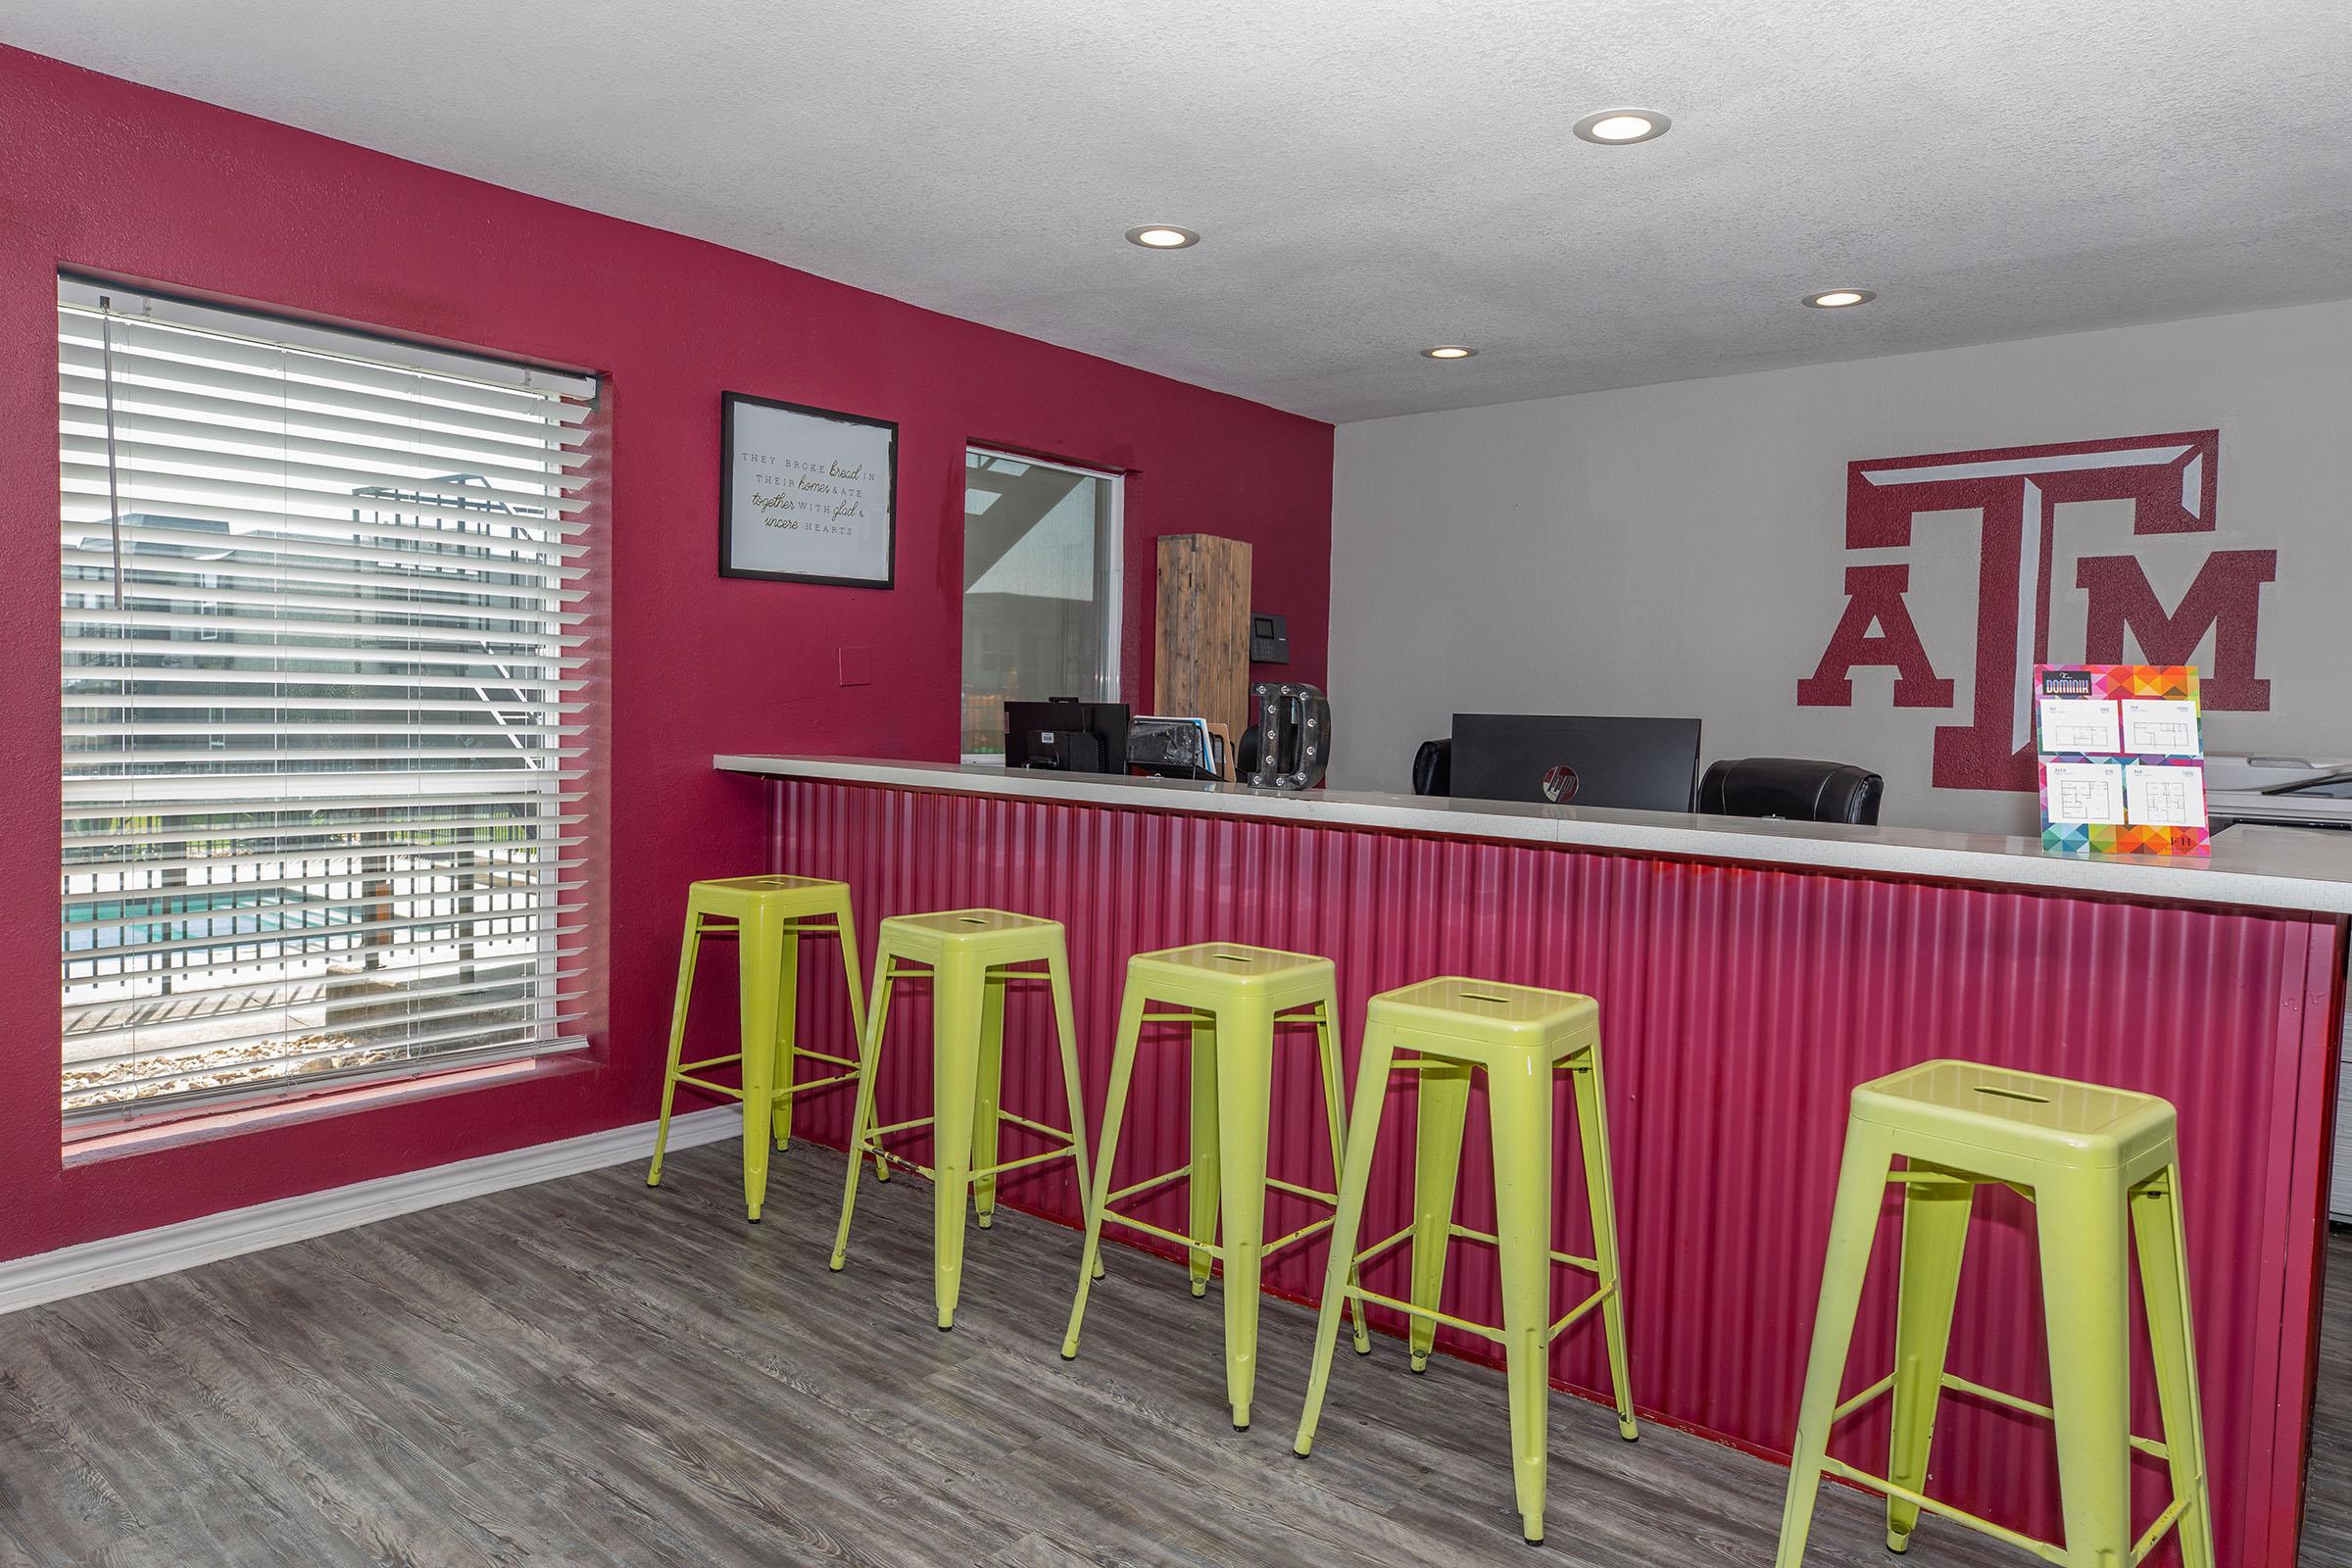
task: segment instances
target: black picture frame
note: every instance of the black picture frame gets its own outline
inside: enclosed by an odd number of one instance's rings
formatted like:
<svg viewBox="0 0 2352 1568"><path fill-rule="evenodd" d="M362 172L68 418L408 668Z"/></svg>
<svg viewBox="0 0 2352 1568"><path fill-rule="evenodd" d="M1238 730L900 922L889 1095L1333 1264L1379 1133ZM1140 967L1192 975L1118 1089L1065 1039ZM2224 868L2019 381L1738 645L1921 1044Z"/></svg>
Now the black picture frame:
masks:
<svg viewBox="0 0 2352 1568"><path fill-rule="evenodd" d="M718 523L718 571L724 577L886 590L895 588L899 426L896 421L734 392L721 392L720 506ZM748 406L817 419L883 430L888 433L886 451L887 478L885 571L879 578L760 569L735 564L733 545L738 409Z"/></svg>

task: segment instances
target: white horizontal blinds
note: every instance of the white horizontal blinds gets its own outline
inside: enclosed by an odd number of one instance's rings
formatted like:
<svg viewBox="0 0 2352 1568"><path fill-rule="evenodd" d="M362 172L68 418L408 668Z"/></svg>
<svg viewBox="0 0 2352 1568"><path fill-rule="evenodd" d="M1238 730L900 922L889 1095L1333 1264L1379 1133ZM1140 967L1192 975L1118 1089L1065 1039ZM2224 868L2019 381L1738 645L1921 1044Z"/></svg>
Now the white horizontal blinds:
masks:
<svg viewBox="0 0 2352 1568"><path fill-rule="evenodd" d="M323 1075L378 1075L576 1045L586 703L582 660L587 533L577 482L595 380L61 279L59 318L61 507L63 1103L70 1121L144 1112L161 1102L314 1088Z"/></svg>

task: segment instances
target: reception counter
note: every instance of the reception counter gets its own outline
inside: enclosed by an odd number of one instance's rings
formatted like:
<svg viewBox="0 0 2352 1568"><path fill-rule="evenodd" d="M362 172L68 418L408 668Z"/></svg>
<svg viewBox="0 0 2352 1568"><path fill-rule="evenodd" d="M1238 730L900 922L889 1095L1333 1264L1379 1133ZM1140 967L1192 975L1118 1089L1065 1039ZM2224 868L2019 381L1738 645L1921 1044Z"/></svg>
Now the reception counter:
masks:
<svg viewBox="0 0 2352 1568"><path fill-rule="evenodd" d="M771 791L774 868L850 881L865 935L885 913L986 905L1052 916L1068 927L1090 1116L1100 1106L1124 960L1132 953L1215 938L1322 954L1337 961L1350 1048L1372 993L1447 972L1580 991L1599 1001L1626 1266L1634 1396L1644 1415L1781 1456L1793 1429L1850 1088L1929 1056L1955 1056L2155 1092L2179 1106L2195 1322L2221 1561L2293 1568L2313 1377L2326 1173L2352 878L2352 836L2233 828L2204 860L2048 857L2032 841L2000 837L1006 771L1001 768L815 758L720 756L714 764ZM2048 1394L2030 1204L2005 1191L1980 1200L1949 1362L1955 1374L2040 1400ZM2001 1406L1954 1395L1938 1424L1931 1492L2045 1538L2058 1528L2048 1430ZM1120 1160L1122 1179L1183 1162L1187 1104L1173 1037L1141 1067ZM1272 1144L1277 1174L1328 1183L1311 1049L1302 1042L1278 1064ZM1004 1104L1030 1114L1054 1103L1040 1003L1016 999L1008 1014ZM1886 1372L1892 1354L1890 1224L1855 1340L1849 1389ZM1375 1172L1365 1234L1385 1235L1410 1216L1409 1138L1393 1139ZM1445 1306L1492 1322L1499 1309L1492 1257L1473 1246L1456 1257ZM1570 1334L1555 1351L1555 1382L1583 1392L1607 1386L1597 1335ZM1004 1200L1074 1224L1079 1198L1057 1161ZM1480 1110L1473 1106L1460 1219L1477 1228L1492 1222ZM1320 1288L1319 1258L1291 1253L1268 1270L1268 1289L1300 1299ZM884 1093L920 1104L929 1079L924 1052L895 1050ZM1582 1176L1563 1159L1556 1207L1565 1243L1581 1245ZM1841 1426L1837 1451L1884 1458L1884 1413ZM806 1028L839 1030L841 998L808 985ZM2161 1466L2141 1460L2140 1522L2161 1505ZM1307 1368L1266 1365L1268 1413ZM809 1131L844 1141L847 1107L808 1112ZM1097 1313L1148 1283L1120 1281L1097 1295ZM1204 1323L1201 1344L1169 1352L1214 1361L1215 1333ZM1488 1345L1462 1336L1441 1346L1486 1360ZM1411 1398L1405 1385L1357 1396ZM893 1022L919 1031L917 1004Z"/></svg>

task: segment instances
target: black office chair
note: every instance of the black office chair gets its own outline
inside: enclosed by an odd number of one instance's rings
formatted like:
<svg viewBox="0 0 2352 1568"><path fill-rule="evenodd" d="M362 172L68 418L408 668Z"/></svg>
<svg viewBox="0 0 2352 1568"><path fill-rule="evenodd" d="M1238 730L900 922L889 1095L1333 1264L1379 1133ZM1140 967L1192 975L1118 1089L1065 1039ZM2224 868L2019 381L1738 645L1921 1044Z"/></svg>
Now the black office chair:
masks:
<svg viewBox="0 0 2352 1568"><path fill-rule="evenodd" d="M1449 795L1451 739L1432 739L1421 744L1414 760L1411 778L1413 794L1426 797L1445 797Z"/></svg>
<svg viewBox="0 0 2352 1568"><path fill-rule="evenodd" d="M1718 760L1707 768L1699 787L1697 811L1709 814L1876 825L1885 789L1882 776L1856 765L1817 760L1776 758Z"/></svg>

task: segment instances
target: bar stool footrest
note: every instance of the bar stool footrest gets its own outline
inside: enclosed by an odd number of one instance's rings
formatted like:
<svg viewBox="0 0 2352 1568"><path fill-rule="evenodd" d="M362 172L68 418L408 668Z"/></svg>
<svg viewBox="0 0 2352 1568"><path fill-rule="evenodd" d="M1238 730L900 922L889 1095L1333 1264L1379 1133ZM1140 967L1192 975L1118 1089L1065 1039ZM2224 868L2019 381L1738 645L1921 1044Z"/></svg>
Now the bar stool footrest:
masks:
<svg viewBox="0 0 2352 1568"><path fill-rule="evenodd" d="M1102 1218L1104 1224L1116 1224L1128 1229L1158 1237L1191 1250L1221 1258L1225 1255L1223 1249L1213 1244L1196 1241L1188 1235L1146 1221L1104 1209Z"/></svg>
<svg viewBox="0 0 2352 1568"><path fill-rule="evenodd" d="M999 1121L1056 1141L1056 1147L1041 1152L969 1169L967 1176L976 1180L1073 1155L1077 1144L1070 1131L1011 1113L999 1111ZM927 1115L868 1129L859 1152L919 1173L936 1181L936 1168L881 1148L880 1139L933 1127L937 1116Z"/></svg>
<svg viewBox="0 0 2352 1568"><path fill-rule="evenodd" d="M1467 1319L1436 1309L1417 1306L1412 1302L1351 1285L1343 1287L1344 1295L1369 1304L1381 1305L1416 1318L1422 1318L1476 1334L1499 1343L1506 1339L1505 1331L1498 1327ZM1544 1343L1549 1344L1614 1296L1616 1287L1612 1286L1597 1291L1575 1305L1548 1326Z"/></svg>
<svg viewBox="0 0 2352 1568"><path fill-rule="evenodd" d="M743 1100L744 1092L739 1086L716 1083L695 1077L683 1072L671 1075L673 1083L687 1085L710 1094L737 1101Z"/></svg>
<svg viewBox="0 0 2352 1568"><path fill-rule="evenodd" d="M1260 1257L1270 1257L1279 1251L1332 1228L1336 1222L1336 1213L1316 1220L1272 1241L1263 1243L1260 1250Z"/></svg>
<svg viewBox="0 0 2352 1568"><path fill-rule="evenodd" d="M1188 1164L1114 1191L1107 1196L1106 1202L1118 1202L1190 1177L1192 1168Z"/></svg>
<svg viewBox="0 0 2352 1568"><path fill-rule="evenodd" d="M1600 1267L1596 1259L1551 1250L1547 1254L1553 1263L1578 1269L1587 1273L1599 1274ZM1499 1246L1499 1240L1494 1233L1475 1230L1459 1224L1452 1224L1448 1226L1449 1237L1492 1246Z"/></svg>
<svg viewBox="0 0 2352 1568"><path fill-rule="evenodd" d="M858 1075L854 1070L822 1077L798 1080L791 1084L780 1086L774 1091L774 1097L780 1101L810 1092L834 1087L855 1081Z"/></svg>
<svg viewBox="0 0 2352 1568"><path fill-rule="evenodd" d="M2010 1393L1985 1386L1947 1372L1939 1381L1942 1390L1974 1396L2021 1413L2054 1421L2055 1414L2051 1407ZM1893 1391L1897 1375L1891 1372L1838 1404L1832 1413L1832 1424L1842 1421ZM2171 1451L2163 1441L2131 1433L2129 1440L2132 1449L2154 1458L2168 1459Z"/></svg>
<svg viewBox="0 0 2352 1568"><path fill-rule="evenodd" d="M693 1061L681 1062L672 1071L673 1076L702 1069L737 1063L742 1060L742 1053L738 1052L733 1054Z"/></svg>
<svg viewBox="0 0 2352 1568"><path fill-rule="evenodd" d="M1829 1455L1821 1464L1824 1472L1958 1522L2061 1566L2068 1560L2065 1548L1983 1518ZM2134 1564L2140 1559L2135 1551Z"/></svg>
<svg viewBox="0 0 2352 1568"><path fill-rule="evenodd" d="M1356 1299L1366 1304L1383 1306L1418 1318L1424 1318L1498 1342L1504 1339L1504 1332L1496 1327L1460 1317L1436 1308L1418 1307L1409 1301L1355 1286L1343 1286L1342 1297Z"/></svg>
<svg viewBox="0 0 2352 1568"><path fill-rule="evenodd" d="M1102 1220L1177 1243L1191 1251L1221 1259L1226 1255L1221 1246L1121 1213L1108 1205L1161 1189L1191 1176L1191 1167L1187 1164L1110 1192L1105 1201ZM1281 1250L1329 1230L1336 1221L1337 1195L1295 1182L1269 1177L1264 1184L1267 1189L1332 1206L1335 1212L1260 1245L1259 1257L1268 1259ZM1057 1137L1068 1137L1059 1130L1027 1124Z"/></svg>
<svg viewBox="0 0 2352 1568"><path fill-rule="evenodd" d="M1444 1323L1498 1341L1504 1337L1501 1330L1490 1325L1476 1323L1350 1286L1347 1293L1365 1301ZM1595 1291L1553 1322L1546 1331L1547 1344L1617 1293L1613 1284ZM1353 1261L1356 1271L1413 1238L1418 1227L1410 1224L1354 1254ZM1597 1276L1600 1271L1596 1260L1552 1250L1547 1254L1553 1263ZM1448 1237L1498 1246L1497 1236L1457 1224L1448 1224ZM1858 1398L1874 1397L1892 1384L1892 1376ZM1849 1412L1842 1407L1835 1420Z"/></svg>
<svg viewBox="0 0 2352 1568"><path fill-rule="evenodd" d="M1000 1110L998 1116L999 1122L1011 1125L1036 1134L1058 1140L1065 1148L1074 1146L1074 1135L1067 1129L1055 1127L1030 1118Z"/></svg>
<svg viewBox="0 0 2352 1568"><path fill-rule="evenodd" d="M1824 1471L1954 1520L2060 1564L2066 1561L2065 1547L2027 1536L1830 1456L1824 1456ZM1946 1372L1938 1382L1942 1390L1978 1397L2024 1414L2054 1421L2054 1412L2049 1406ZM2138 1565L2177 1524L2189 1505L2189 1496L2180 1494L2175 1496L2134 1543L2130 1562ZM1838 1405L1831 1416L1833 1426L1893 1392L1897 1374L1890 1373ZM2169 1448L2163 1442L2132 1433L2128 1440L2132 1450L2160 1459L2169 1459Z"/></svg>
<svg viewBox="0 0 2352 1568"><path fill-rule="evenodd" d="M995 1176L1060 1158L1071 1157L1075 1145L1065 1143L1058 1148L983 1167L974 1167L969 1174L975 1179Z"/></svg>
<svg viewBox="0 0 2352 1568"><path fill-rule="evenodd" d="M1227 1256L1224 1247L1216 1243L1198 1240L1185 1233L1105 1208L1102 1215L1103 1222L1161 1238L1194 1252L1220 1259ZM1270 1257L1282 1250L1329 1229L1334 1223L1334 1216L1326 1216L1280 1238L1260 1245L1259 1253L1260 1259Z"/></svg>
<svg viewBox="0 0 2352 1568"><path fill-rule="evenodd" d="M1338 1200L1337 1194L1268 1176L1264 1185L1270 1190L1332 1205L1336 1208Z"/></svg>
<svg viewBox="0 0 2352 1568"><path fill-rule="evenodd" d="M824 1077L801 1080L774 1088L769 1096L772 1101L783 1102L799 1095L855 1081L858 1074L853 1070ZM691 1086L706 1093L737 1101L744 1099L744 1091L741 1086L712 1082L682 1070L669 1076L674 1083ZM812 1056L814 1053L801 1053Z"/></svg>
<svg viewBox="0 0 2352 1568"><path fill-rule="evenodd" d="M935 1117L926 1115L891 1124L867 1128L866 1137L869 1142L876 1142L884 1137L929 1127L933 1124Z"/></svg>
<svg viewBox="0 0 2352 1568"><path fill-rule="evenodd" d="M869 1155L878 1162L884 1162L897 1167L912 1171L928 1179L937 1180L934 1168L904 1155L883 1149L870 1143L857 1152L860 1157Z"/></svg>

